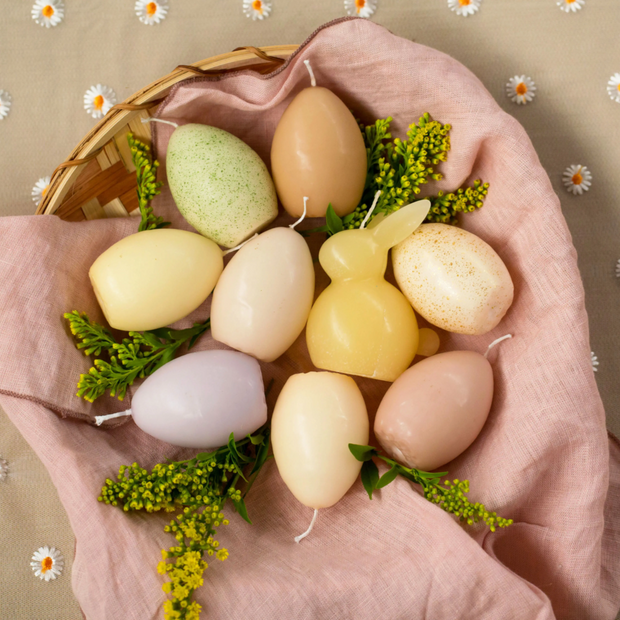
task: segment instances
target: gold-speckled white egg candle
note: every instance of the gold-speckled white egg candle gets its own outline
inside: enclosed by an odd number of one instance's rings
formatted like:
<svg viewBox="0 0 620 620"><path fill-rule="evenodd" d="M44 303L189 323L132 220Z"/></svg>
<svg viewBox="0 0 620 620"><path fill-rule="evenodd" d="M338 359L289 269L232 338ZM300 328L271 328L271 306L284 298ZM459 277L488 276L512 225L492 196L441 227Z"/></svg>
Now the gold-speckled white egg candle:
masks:
<svg viewBox="0 0 620 620"><path fill-rule="evenodd" d="M417 312L432 324L450 332L474 335L484 334L496 327L508 310L513 300L514 288L510 275L504 263L491 246L475 235L457 227L438 223L421 225L416 231L392 250L392 259L395 278L401 290Z"/></svg>

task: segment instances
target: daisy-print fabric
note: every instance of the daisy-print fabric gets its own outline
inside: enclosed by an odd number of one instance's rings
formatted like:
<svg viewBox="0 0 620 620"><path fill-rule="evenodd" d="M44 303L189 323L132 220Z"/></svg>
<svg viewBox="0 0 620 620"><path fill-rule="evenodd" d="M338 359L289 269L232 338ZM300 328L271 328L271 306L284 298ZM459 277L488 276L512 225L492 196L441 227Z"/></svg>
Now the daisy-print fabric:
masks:
<svg viewBox="0 0 620 620"><path fill-rule="evenodd" d="M308 76L303 60L311 60L318 84L331 89L365 119L393 116L393 136L404 136L408 125L426 111L452 127L452 152L434 189L448 190L479 176L491 184L485 206L462 222L465 228L490 243L507 265L515 284L515 302L495 332L483 337L443 334L442 350L484 350L493 340L510 332L514 336L490 352L496 389L489 420L473 445L447 467L451 478L470 479L471 496L515 523L493 534L482 528L467 528L420 496L419 489L400 478L369 499L359 480L338 504L321 512L311 534L298 545L293 539L307 528L313 512L295 500L270 459L246 499L253 526L225 508L231 524L222 531L221 545L231 552L225 563L211 562L196 596L207 618L222 620L446 619L473 620L610 620L620 605L620 446L609 442L592 365L584 294L571 238L557 198L524 129L496 103L477 78L455 60L439 52L394 35L369 20L345 18L321 29L280 69L266 76L246 73L215 78L193 78L175 86L156 114L183 123L210 123L235 134L268 160L273 133L279 118ZM163 578L154 569L171 537L163 532L164 514L129 514L96 501L105 479L115 475L120 465L138 462L145 467L194 455L146 436L132 421L112 420L101 428L83 422L130 407L131 392L122 403L107 397L91 405L75 397L76 378L89 367L89 360L73 346L59 316L75 307L99 322L103 319L88 279L88 267L103 250L137 229L134 218L66 223L55 217L0 218L0 306L3 310L0 358L11 362L0 366L0 404L46 466L67 512L77 540L72 585L87 620L160 620ZM268 400L270 410L289 375L312 370L303 338L275 363L261 365L266 386L274 378ZM388 383L356 378L372 419ZM175 227L187 229L166 188L153 207ZM172 127L156 124L153 145L155 155L163 162ZM208 302L175 327L185 327L210 315ZM196 345L197 351L219 347L207 334ZM599 377L608 372L608 358L595 348L601 359ZM321 238L308 238L315 257ZM275 225L291 224L292 218L281 216ZM326 285L326 276L318 271L318 286ZM398 88L377 88L377 84L398 84Z"/></svg>

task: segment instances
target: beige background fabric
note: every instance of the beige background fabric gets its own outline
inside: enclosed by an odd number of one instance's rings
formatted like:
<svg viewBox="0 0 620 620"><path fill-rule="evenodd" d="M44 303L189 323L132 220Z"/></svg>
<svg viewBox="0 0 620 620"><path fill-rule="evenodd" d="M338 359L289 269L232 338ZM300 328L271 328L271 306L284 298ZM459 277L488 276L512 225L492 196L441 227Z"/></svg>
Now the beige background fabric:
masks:
<svg viewBox="0 0 620 620"><path fill-rule="evenodd" d="M578 252L590 321L592 349L600 361L597 378L611 430L620 435L620 281L614 277L615 263L620 257L620 180L617 173L620 156L620 104L610 101L605 89L609 76L620 71L619 13L617 0L587 0L583 10L567 16L551 0L484 0L479 14L463 19L450 11L445 0L381 0L373 19L402 36L436 48L454 56L476 74L504 109L515 116L527 130L558 194ZM301 42L320 24L344 14L342 0L273 0L273 15L260 23L243 17L240 0L171 0L168 18L158 26L146 27L133 15L133 0L66 0L66 19L57 27L46 31L30 19L30 1L4 2L0 22L0 87L13 95L12 113L0 123L0 215L30 214L35 209L29 194L37 178L50 174L94 123L82 108L82 95L92 84L101 83L114 88L120 100L180 64L196 61L238 46ZM69 575L73 550L72 534L47 474L4 414L0 419L0 454L10 462L9 480L0 486L0 553L4 563L0 572L0 619L77 620L82 616L71 595ZM29 565L31 552L45 544L60 547L68 565L62 578L47 584L33 578ZM523 73L532 77L538 88L535 102L519 108L504 95L504 85L510 76ZM572 163L587 165L594 177L590 192L573 198L561 185L561 172ZM377 83L377 89L395 86Z"/></svg>

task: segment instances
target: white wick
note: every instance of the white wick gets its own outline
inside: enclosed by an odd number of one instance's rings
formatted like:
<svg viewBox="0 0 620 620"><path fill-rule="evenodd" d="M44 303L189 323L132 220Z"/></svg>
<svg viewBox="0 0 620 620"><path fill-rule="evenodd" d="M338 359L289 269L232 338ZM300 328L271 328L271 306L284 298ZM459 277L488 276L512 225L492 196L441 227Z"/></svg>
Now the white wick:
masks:
<svg viewBox="0 0 620 620"><path fill-rule="evenodd" d="M258 236L258 233L255 233L253 236L240 244L223 252L224 256L235 251L236 251L241 248L250 241Z"/></svg>
<svg viewBox="0 0 620 620"><path fill-rule="evenodd" d="M485 358L488 358L489 353L493 347L494 347L499 343L505 340L512 338L512 334L508 334L504 336L499 338L494 341L488 346L487 350L484 355Z"/></svg>
<svg viewBox="0 0 620 620"><path fill-rule="evenodd" d="M144 124L152 122L157 122L170 125L176 128L180 127L179 126L178 124L167 120L151 117L147 119L143 119L140 121Z"/></svg>
<svg viewBox="0 0 620 620"><path fill-rule="evenodd" d="M98 427L105 421L116 418L127 416L131 416L132 414L131 408L127 410L122 412L107 415L99 416L95 416L95 422Z"/></svg>
<svg viewBox="0 0 620 620"><path fill-rule="evenodd" d="M314 512L309 528L302 534L294 538L295 542L298 543L310 534L316 521L318 514L318 509L315 509Z"/></svg>
<svg viewBox="0 0 620 620"><path fill-rule="evenodd" d="M364 229L376 206L380 195L382 194L381 190L378 190L375 195L371 208L370 208L360 226L360 229Z"/></svg>
<svg viewBox="0 0 620 620"><path fill-rule="evenodd" d="M289 226L290 228L294 230L296 226L302 222L305 218L307 213L307 202L309 198L304 196L303 199L304 204L303 213L300 219L299 219L294 223Z"/></svg>
<svg viewBox="0 0 620 620"><path fill-rule="evenodd" d="M317 85L315 76L309 60L305 60L303 61L310 75L311 81L311 86L314 87Z"/></svg>

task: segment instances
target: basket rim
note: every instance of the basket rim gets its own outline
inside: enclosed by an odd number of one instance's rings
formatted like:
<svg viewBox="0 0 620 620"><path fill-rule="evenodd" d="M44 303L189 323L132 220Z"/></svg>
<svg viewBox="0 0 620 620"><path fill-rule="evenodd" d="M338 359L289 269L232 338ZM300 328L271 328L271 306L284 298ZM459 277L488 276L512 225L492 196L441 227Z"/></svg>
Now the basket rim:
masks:
<svg viewBox="0 0 620 620"><path fill-rule="evenodd" d="M65 161L86 158L102 146L125 124L138 112L133 110L113 109L107 114L84 136ZM140 105L157 100L161 95L178 83L187 79L197 77L191 71L180 68L176 69L142 88L124 100L121 104ZM71 182L83 169L84 164L62 169L52 181L45 195L37 207L35 214L52 214L71 187ZM203 70L224 68L228 65L258 59L252 52L244 49L216 55L190 65ZM258 48L270 55L283 56L287 59L300 47L297 43L283 45L262 46ZM240 66L238 71L244 71L244 67Z"/></svg>

